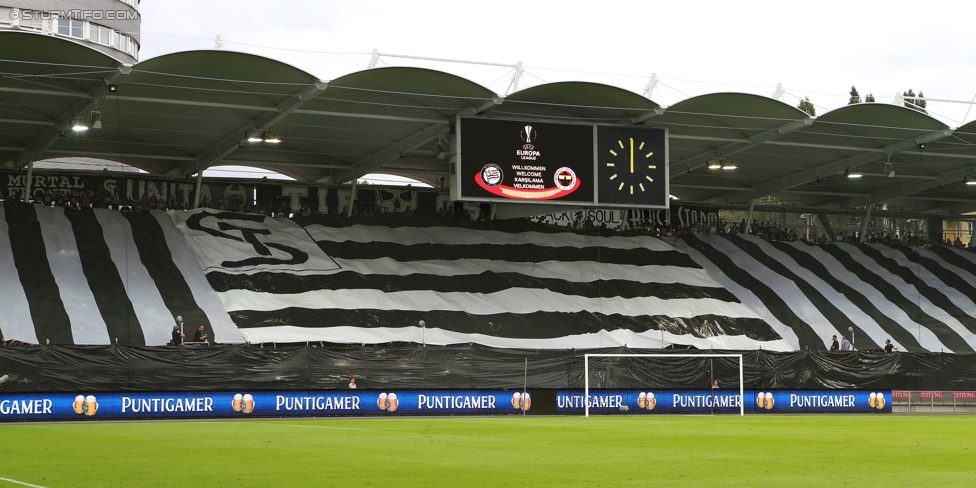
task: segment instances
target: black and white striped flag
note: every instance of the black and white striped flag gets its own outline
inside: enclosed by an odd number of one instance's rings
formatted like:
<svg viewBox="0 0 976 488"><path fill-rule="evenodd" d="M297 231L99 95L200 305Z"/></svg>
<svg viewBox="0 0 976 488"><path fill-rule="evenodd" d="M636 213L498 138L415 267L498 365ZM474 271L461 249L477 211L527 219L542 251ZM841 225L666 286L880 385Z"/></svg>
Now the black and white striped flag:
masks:
<svg viewBox="0 0 976 488"><path fill-rule="evenodd" d="M170 339L176 316L182 316L188 335L200 325L204 325L210 337L221 342L241 342L245 339L225 311L216 294L208 284L196 257L169 217L160 212L121 213L109 210L68 210L5 200L0 208L0 326L5 339L15 339L31 343L78 344L165 345Z"/></svg>
<svg viewBox="0 0 976 488"><path fill-rule="evenodd" d="M207 269L207 277L234 321L251 342L328 341L342 343L422 342L444 344L473 342L496 347L529 348L659 347L674 342L706 348L787 350L792 349L765 322L712 279L690 256L653 237L589 236L526 223L492 224L480 227L439 223L424 225L421 220L394 215L371 218L353 226L321 215L296 222L205 210L170 214Z"/></svg>
<svg viewBox="0 0 976 488"><path fill-rule="evenodd" d="M976 256L969 251L940 246L930 249L872 244L857 245L836 243L814 246L796 242L772 242L752 236L706 235L675 239L672 244L688 253L725 287L754 310L795 348L825 349L832 335L853 335L855 348L863 350L881 349L888 338L900 351L936 351L972 353L976 343Z"/></svg>

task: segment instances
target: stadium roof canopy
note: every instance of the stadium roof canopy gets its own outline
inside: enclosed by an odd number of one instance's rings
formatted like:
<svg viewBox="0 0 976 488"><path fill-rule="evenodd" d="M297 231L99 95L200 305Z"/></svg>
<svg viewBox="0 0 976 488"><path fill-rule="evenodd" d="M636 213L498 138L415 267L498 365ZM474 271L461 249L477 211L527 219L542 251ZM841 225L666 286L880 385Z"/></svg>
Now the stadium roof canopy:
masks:
<svg viewBox="0 0 976 488"><path fill-rule="evenodd" d="M813 118L791 106L766 97L737 93L718 93L694 97L665 108L644 97L616 87L584 82L551 83L527 88L504 97L466 79L438 71L413 68L375 68L327 81L270 58L228 51L194 51L174 53L127 66L96 51L64 39L24 32L0 32L0 167L23 168L30 162L59 157L93 157L117 161L160 175L186 176L217 165L244 165L272 170L303 181L337 184L374 172L402 175L430 183L449 174L445 153L450 119L459 113L487 117L531 117L544 120L636 124L670 129L671 193L684 201L736 206L764 196L775 196L804 208L832 212L884 203L912 212L952 215L976 211L976 187L964 184L976 171L976 121L954 129L916 110L880 103L850 105ZM70 131L73 120L88 117L93 110L101 113L102 130ZM271 130L285 142L278 144L244 142L250 132ZM735 161L735 171L706 169L712 160ZM847 178L848 171L864 174L860 179Z"/></svg>

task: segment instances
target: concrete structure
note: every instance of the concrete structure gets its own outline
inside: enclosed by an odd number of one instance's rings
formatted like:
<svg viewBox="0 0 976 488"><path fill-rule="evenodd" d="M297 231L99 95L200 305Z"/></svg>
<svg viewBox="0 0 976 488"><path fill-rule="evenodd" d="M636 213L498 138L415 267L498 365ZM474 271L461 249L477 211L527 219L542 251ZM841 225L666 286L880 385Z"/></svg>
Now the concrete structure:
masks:
<svg viewBox="0 0 976 488"><path fill-rule="evenodd" d="M104 53L126 64L135 64L139 58L141 17L138 10L140 0L0 0L0 30L7 29L35 32L71 40Z"/></svg>

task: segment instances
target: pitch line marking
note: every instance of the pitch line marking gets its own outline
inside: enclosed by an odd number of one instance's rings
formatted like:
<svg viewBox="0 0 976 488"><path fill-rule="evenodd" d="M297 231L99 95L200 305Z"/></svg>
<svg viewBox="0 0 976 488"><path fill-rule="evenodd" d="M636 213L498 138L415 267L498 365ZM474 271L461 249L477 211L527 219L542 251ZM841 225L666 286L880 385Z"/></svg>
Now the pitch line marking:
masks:
<svg viewBox="0 0 976 488"><path fill-rule="evenodd" d="M16 480L12 479L4 478L0 477L0 481L16 484L33 488L47 488L42 486Z"/></svg>

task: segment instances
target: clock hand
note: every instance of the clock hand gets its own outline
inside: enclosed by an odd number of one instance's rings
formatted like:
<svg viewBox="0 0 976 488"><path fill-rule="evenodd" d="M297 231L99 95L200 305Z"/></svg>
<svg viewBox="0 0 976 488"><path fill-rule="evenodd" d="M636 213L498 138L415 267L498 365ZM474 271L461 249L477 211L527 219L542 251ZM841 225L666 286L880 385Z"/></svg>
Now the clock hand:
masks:
<svg viewBox="0 0 976 488"><path fill-rule="evenodd" d="M634 142L633 138L630 138L630 172L634 174Z"/></svg>

